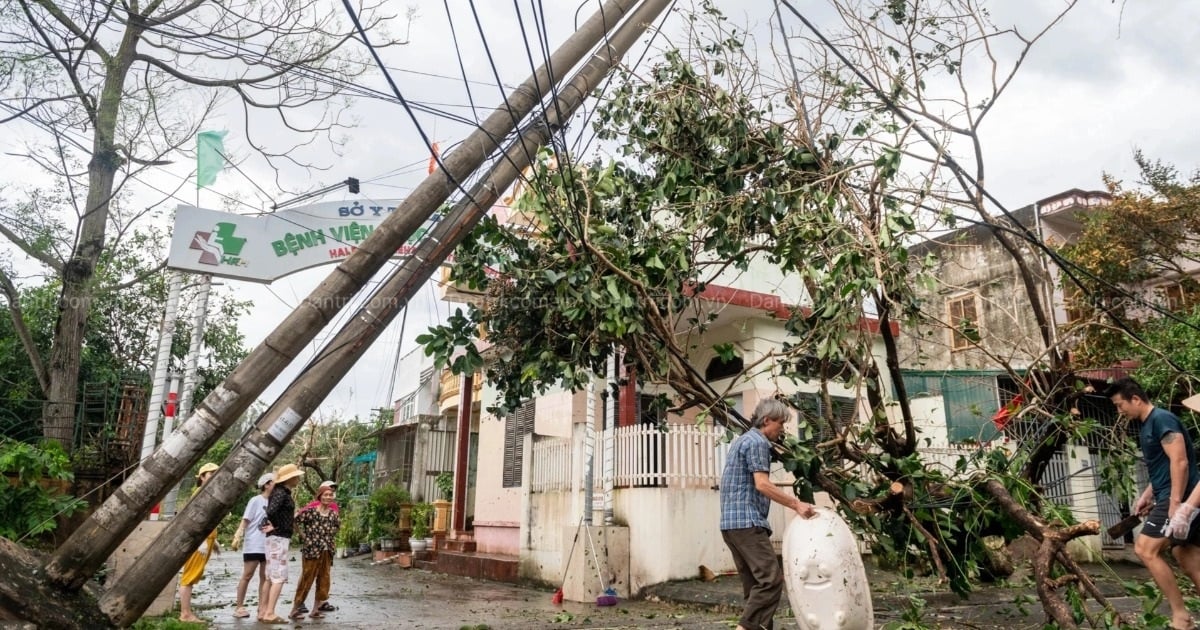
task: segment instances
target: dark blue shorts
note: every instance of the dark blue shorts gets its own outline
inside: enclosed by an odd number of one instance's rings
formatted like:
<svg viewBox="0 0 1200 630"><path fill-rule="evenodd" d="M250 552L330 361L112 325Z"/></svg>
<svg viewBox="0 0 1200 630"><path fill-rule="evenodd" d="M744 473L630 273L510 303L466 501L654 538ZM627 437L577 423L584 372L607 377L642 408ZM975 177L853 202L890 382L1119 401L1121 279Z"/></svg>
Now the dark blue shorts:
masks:
<svg viewBox="0 0 1200 630"><path fill-rule="evenodd" d="M266 563L266 557L265 553L244 553L243 558L244 562L255 562Z"/></svg>
<svg viewBox="0 0 1200 630"><path fill-rule="evenodd" d="M1169 507L1166 502L1159 502L1154 504L1150 512L1143 520L1141 534L1145 535L1151 538L1163 538L1168 519Z"/></svg>
<svg viewBox="0 0 1200 630"><path fill-rule="evenodd" d="M1150 512L1143 520L1141 534L1151 538L1163 538L1165 528L1168 522L1169 506L1167 502L1159 502L1154 505ZM1186 539L1173 538L1169 540L1174 544L1200 546L1200 516L1192 524Z"/></svg>

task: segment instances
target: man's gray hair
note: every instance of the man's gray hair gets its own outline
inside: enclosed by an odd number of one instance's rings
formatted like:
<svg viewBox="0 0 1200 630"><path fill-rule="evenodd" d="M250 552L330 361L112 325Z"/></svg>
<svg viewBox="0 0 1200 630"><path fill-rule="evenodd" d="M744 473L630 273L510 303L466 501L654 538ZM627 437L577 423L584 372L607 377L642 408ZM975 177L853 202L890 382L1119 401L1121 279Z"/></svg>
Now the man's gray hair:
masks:
<svg viewBox="0 0 1200 630"><path fill-rule="evenodd" d="M751 418L751 428L761 428L767 420L778 419L789 420L791 415L790 410L786 404L779 400L774 398L769 398L759 401Z"/></svg>

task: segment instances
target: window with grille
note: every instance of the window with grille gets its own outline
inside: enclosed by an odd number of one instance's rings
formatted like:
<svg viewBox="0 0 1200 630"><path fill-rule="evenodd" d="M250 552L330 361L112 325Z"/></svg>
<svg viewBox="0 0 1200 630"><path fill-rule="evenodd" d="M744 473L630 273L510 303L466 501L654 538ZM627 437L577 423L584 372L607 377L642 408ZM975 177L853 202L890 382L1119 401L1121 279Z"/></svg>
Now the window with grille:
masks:
<svg viewBox="0 0 1200 630"><path fill-rule="evenodd" d="M1167 310L1173 311L1178 311L1184 309L1187 305L1186 295L1182 285L1178 284L1171 284L1161 288L1163 299L1163 304Z"/></svg>
<svg viewBox="0 0 1200 630"><path fill-rule="evenodd" d="M1017 396L1021 395L1022 389L1021 384L1008 375L998 375L996 378L999 408L1003 408L1009 405Z"/></svg>
<svg viewBox="0 0 1200 630"><path fill-rule="evenodd" d="M407 484L411 480L413 464L415 443L415 425L393 429L394 433L389 433L389 437L381 442L382 457L385 465L383 472L392 480Z"/></svg>
<svg viewBox="0 0 1200 630"><path fill-rule="evenodd" d="M1064 289L1064 299L1065 323L1070 324L1083 320L1085 316L1084 303L1085 297L1083 293L1079 288L1067 285Z"/></svg>
<svg viewBox="0 0 1200 630"><path fill-rule="evenodd" d="M978 342L980 338L980 332L978 312L975 294L968 294L947 301L947 305L950 327L950 344L953 351L963 350L971 347L974 342Z"/></svg>
<svg viewBox="0 0 1200 630"><path fill-rule="evenodd" d="M416 393L406 398L402 403L400 417L400 421L403 422L410 420L415 415L416 403Z"/></svg>
<svg viewBox="0 0 1200 630"><path fill-rule="evenodd" d="M503 487L507 488L520 487L522 482L523 468L523 449L524 437L533 432L534 424L534 401L530 400L525 402L517 409L507 415L505 419Z"/></svg>
<svg viewBox="0 0 1200 630"><path fill-rule="evenodd" d="M816 393L798 393L793 396L793 403L797 409L798 438L803 442L814 445L830 441L837 436L827 420L823 397ZM831 396L830 403L834 427L839 433L852 423L857 414L857 402L854 398Z"/></svg>

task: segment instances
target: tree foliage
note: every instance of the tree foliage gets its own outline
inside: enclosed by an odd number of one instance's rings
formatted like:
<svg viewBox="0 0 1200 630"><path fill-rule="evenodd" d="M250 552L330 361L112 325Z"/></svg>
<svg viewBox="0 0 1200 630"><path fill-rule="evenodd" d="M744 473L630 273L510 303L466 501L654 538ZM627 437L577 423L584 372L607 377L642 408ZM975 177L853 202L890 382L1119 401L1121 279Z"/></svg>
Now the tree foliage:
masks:
<svg viewBox="0 0 1200 630"><path fill-rule="evenodd" d="M1088 273L1078 275L1081 284L1064 285L1064 290L1071 298L1068 303L1078 317L1073 333L1076 337L1073 353L1081 366L1107 366L1115 361L1155 355L1155 349L1171 352L1180 347L1170 312L1196 305L1200 289L1190 273L1200 258L1200 171L1184 179L1173 165L1149 158L1138 150L1132 155L1140 173L1138 185L1132 189L1109 176L1105 180L1113 201L1109 205L1096 207L1082 217L1082 228L1076 240L1059 248L1064 257ZM1130 335L1129 331L1150 335L1142 344ZM1163 289L1175 290L1177 302L1169 301ZM1154 382L1168 385L1167 380L1147 374Z"/></svg>
<svg viewBox="0 0 1200 630"><path fill-rule="evenodd" d="M282 4L240 0L201 2L170 0L140 4L18 0L0 8L0 120L11 137L19 137L18 127L44 133L14 152L28 165L45 173L44 181L7 193L15 199L0 205L0 232L25 265L37 265L59 283L50 347L39 353L30 342L23 345L47 404L43 411L45 436L71 448L82 359L95 298L143 278L122 278L116 287L97 275L107 253L121 245L139 221L154 213L157 204L134 204L132 191L149 171L193 155L187 147L223 99L241 107L245 142L271 166L320 167L304 160L298 148L322 139L336 148L345 109L340 99L352 81L370 66L345 48L355 31L348 21L315 0L302 0ZM363 24L379 36L372 45L395 44L380 31L389 19L374 3L356 7ZM0 269L0 286L9 294L10 312L17 332L25 325L14 305L17 281L8 267ZM292 146L279 146L267 137L279 130Z"/></svg>
<svg viewBox="0 0 1200 630"><path fill-rule="evenodd" d="M321 481L330 480L339 483L338 495L342 501L368 493L371 475L360 469L363 465L354 463L355 457L375 451L378 442L377 431L383 427L378 423L360 420L356 417L348 418L336 416L310 419L277 457L274 468L290 462L314 473L305 477L301 487L306 496L313 496Z"/></svg>
<svg viewBox="0 0 1200 630"><path fill-rule="evenodd" d="M85 502L74 497L57 483L73 481L68 455L55 443L51 442L41 445L31 445L0 437L0 536L16 541L50 532L57 527L59 518L66 518L85 507Z"/></svg>
<svg viewBox="0 0 1200 630"><path fill-rule="evenodd" d="M822 415L801 411L801 436L788 440L777 453L803 496L825 490L886 559L935 572L962 593L989 568L983 537L1031 535L1041 543L1034 574L1047 586L1056 565L1079 576L1081 590L1097 596L1085 573L1061 552L1066 540L1097 530L1042 499L1035 481L1051 451L1088 426L1069 413L1074 382L1068 378L1029 379L1037 394L1022 413L1036 414L1048 433L1008 451L980 451L947 471L924 458L902 377L893 321L905 326L948 324L927 312L917 289L938 281L906 249L920 229L946 217L976 217L1013 256L1039 325L1049 375L1063 367L1048 327L1052 318L1023 245L986 207L979 127L1043 30L1029 37L991 26L986 11L966 2L931 3L836 4L848 28L834 38L865 73L858 76L817 50L808 74L783 61L795 81L772 82L744 45L747 37L708 5L692 16L694 41L646 71L627 73L596 112L596 133L616 155L581 164L562 151L544 153L513 218L485 220L457 253L452 279L479 294L478 303L418 339L440 362L463 372L484 364L489 380L504 397L494 411L503 412L549 387L585 388L615 355L675 411L698 405L732 428L744 426L694 366L696 357L742 353L705 335L723 322L707 292L741 274L794 279L805 293L784 325L790 336L782 347L755 356L732 382L805 381L828 403L831 388L848 388L866 404L859 422L838 426L825 403ZM1066 628L1076 623L1065 596L1052 586L1038 591L1049 616ZM959 76L978 64L991 79L982 106ZM993 47L977 45L1007 37L1018 40L1020 52L1008 68ZM950 160L949 141L974 156L974 164ZM481 327L489 348L486 363L471 342ZM826 426L834 438L818 444L810 436Z"/></svg>
<svg viewBox="0 0 1200 630"><path fill-rule="evenodd" d="M94 279L107 288L93 293L80 361L81 382L104 386L116 396L121 383L139 384L148 391L157 351L156 345L167 294L166 275L154 272L144 257L122 247L109 250L101 259ZM53 342L61 282L54 277L37 284L30 283L5 294L6 317L0 319L0 346L7 350L0 355L0 379L5 385L5 394L0 401L0 417L5 417L11 425L38 426L45 397L36 368L14 328L18 321L27 330L36 356L46 356ZM248 353L236 323L249 307L248 303L234 299L215 288L208 304L208 318L203 337L204 347L198 365L196 392L200 398L207 394ZM183 373L193 324L195 286L190 286L183 291L169 367L174 373ZM161 237L149 232L132 236L127 242L141 251L157 252ZM25 431L21 438L34 438L31 432Z"/></svg>
<svg viewBox="0 0 1200 630"><path fill-rule="evenodd" d="M729 91L696 70L676 51L654 70L654 82L640 83L628 76L597 114L598 137L623 142L620 159L581 166L547 152L541 156L536 174L537 188L517 202L527 226L503 225L493 217L485 220L459 252L453 278L487 296L486 305L457 317L422 341L445 362L479 324L484 326L488 339L504 348L499 358L487 366L490 381L502 384L504 410L557 383L577 390L603 369L614 348L619 348L647 382L667 382L708 399L715 398L685 361L716 314L704 297L710 284L760 264L798 272L821 255L823 245L849 235L837 215L845 210L837 194L838 177L822 178L822 167L837 169L822 152L836 148L839 139L831 137L821 149L797 143L785 127L772 120L769 102L754 102L746 95ZM857 317L863 287L853 286L822 310L821 318ZM464 368L481 364L468 344ZM831 358L838 350L828 345L823 350ZM890 224L904 231L903 220ZM724 45L737 49L737 39Z"/></svg>

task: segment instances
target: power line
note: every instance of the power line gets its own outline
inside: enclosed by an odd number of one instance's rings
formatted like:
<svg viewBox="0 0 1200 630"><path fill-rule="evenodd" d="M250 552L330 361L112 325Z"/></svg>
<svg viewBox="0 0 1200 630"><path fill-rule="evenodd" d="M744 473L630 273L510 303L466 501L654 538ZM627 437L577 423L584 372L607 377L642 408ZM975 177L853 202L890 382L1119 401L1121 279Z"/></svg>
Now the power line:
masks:
<svg viewBox="0 0 1200 630"><path fill-rule="evenodd" d="M1145 299L1135 295L1116 285L1096 276L1081 266L1067 260L1047 245L1009 211L1006 206L1002 203L965 170L947 151L941 150L940 145L897 104L894 99L880 88L810 21L787 0L778 0L810 30L868 89L880 99L890 111L913 129L921 139L939 151L940 156L955 175L973 187L999 210L1023 235L1023 239L1044 253L1061 268L1073 284L1082 289L1083 283L1076 274L1084 275L1097 282L1130 298L1195 330L1200 331L1200 327L1195 326ZM1141 337L1121 318L1110 312L1106 312L1116 324L1132 338L1144 343ZM1164 354L1163 359L1179 372L1189 373ZM984 221L986 225L996 230L994 223Z"/></svg>
<svg viewBox="0 0 1200 630"><path fill-rule="evenodd" d="M276 70L287 70L289 74L310 79L318 83L337 88L349 94L396 103L395 97L384 92L353 83L346 79L270 55L266 47L247 41L224 43L219 33L210 33L217 39L216 43L200 37L172 23L158 21L144 26L145 31L186 43L204 52L221 54L231 59L236 59L248 66L265 65ZM412 109L471 126L471 120L418 103L411 103ZM395 70L441 78L451 78L444 75L402 69ZM253 63L243 57L248 53L254 54ZM346 61L331 53L327 59ZM118 19L123 23L128 23L127 18L122 16ZM199 54L179 52L180 55L191 56ZM389 70L394 68L380 65Z"/></svg>
<svg viewBox="0 0 1200 630"><path fill-rule="evenodd" d="M487 59L497 85L501 84L501 78L485 34L474 0L469 0L469 4ZM514 129L519 129L521 120L517 116L506 94L502 92L503 110L507 112L511 118ZM521 143L522 150L531 165L536 162L524 147L524 143ZM537 95L539 102L544 101L544 94L539 90Z"/></svg>
<svg viewBox="0 0 1200 630"><path fill-rule="evenodd" d="M174 38L206 51L223 54L241 60L246 51L254 52L256 62L266 61L275 68L288 67L291 74L310 79L316 82L337 88L350 95L401 103L415 123L417 122L413 111L420 111L479 129L478 125L471 120L413 102L405 100L398 90L388 71L391 67L384 64L363 31L362 25L353 14L360 36L369 49L378 66L395 93L394 95L351 83L339 77L334 77L304 66L293 66L290 62L276 58L248 42L237 42L237 47L232 48L218 43L208 42L181 28L166 22L151 23L145 30L162 36ZM490 138L499 146L503 145L510 135ZM499 78L489 52L489 60L492 64L497 86L505 85ZM427 146L431 144L418 123L417 131L426 142ZM414 74L429 74L443 78L447 76L413 71ZM435 159L441 165L440 157ZM333 54L330 59L338 59ZM459 184L460 191L465 189Z"/></svg>
<svg viewBox="0 0 1200 630"><path fill-rule="evenodd" d="M455 50L456 56L463 82L477 125L479 121L474 99L470 86L471 82L467 80L465 65L463 61L462 50L459 44L453 17L449 4L449 0L442 0L451 32L452 40Z"/></svg>
<svg viewBox="0 0 1200 630"><path fill-rule="evenodd" d="M671 5L663 14L657 27L652 33L639 57L632 66L632 73L636 71L647 57L655 41L665 28L666 23L679 0L674 0ZM580 144L585 134L589 134L588 139L579 150L581 154L589 151L592 143L597 136L591 129L591 121L597 111L595 107L585 115L583 124L580 129L580 134L576 140L576 147ZM602 95L606 93L615 79L615 75L609 75L598 92Z"/></svg>

